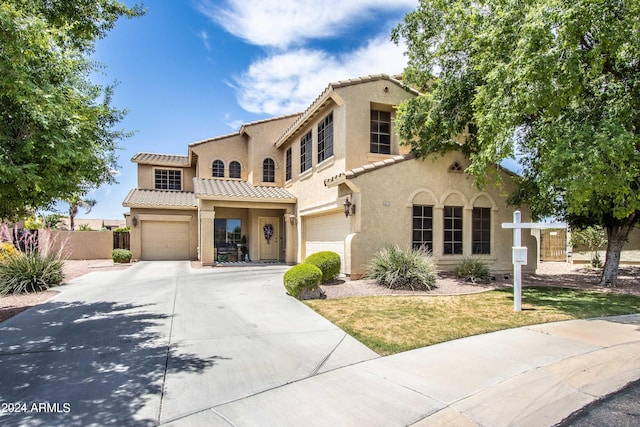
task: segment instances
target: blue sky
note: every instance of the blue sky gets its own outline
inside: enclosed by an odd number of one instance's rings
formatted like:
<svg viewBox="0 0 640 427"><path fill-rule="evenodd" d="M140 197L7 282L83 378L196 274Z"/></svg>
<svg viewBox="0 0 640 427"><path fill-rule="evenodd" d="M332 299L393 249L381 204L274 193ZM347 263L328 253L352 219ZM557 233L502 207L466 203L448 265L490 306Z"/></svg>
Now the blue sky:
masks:
<svg viewBox="0 0 640 427"><path fill-rule="evenodd" d="M304 110L330 82L377 73L400 74L405 66L404 48L390 42L390 31L410 11L417 7L418 0L175 0L146 0L145 7L149 10L143 18L120 20L106 38L98 42L94 56L105 68L93 77L96 82L105 85L117 82L113 105L129 111L120 128L137 133L120 144L118 184L96 189L88 196L97 200L97 204L89 214L79 211L78 218L120 219L127 210L121 204L129 190L137 185L136 167L130 160L136 152L148 152L186 155L188 143L237 131L242 123ZM123 1L131 5L136 1Z"/></svg>

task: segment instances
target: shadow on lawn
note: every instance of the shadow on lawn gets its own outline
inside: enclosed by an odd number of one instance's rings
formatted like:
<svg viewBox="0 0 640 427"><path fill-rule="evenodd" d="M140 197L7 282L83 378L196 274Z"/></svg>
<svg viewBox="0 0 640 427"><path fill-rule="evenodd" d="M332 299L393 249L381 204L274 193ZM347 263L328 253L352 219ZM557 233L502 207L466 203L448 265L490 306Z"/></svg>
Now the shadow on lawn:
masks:
<svg viewBox="0 0 640 427"><path fill-rule="evenodd" d="M621 315L640 312L640 297L626 294L557 287L541 287L535 286L522 288L522 297L523 311L550 309L556 310L578 318ZM505 297L513 301L513 289L503 289L496 291L506 293Z"/></svg>
<svg viewBox="0 0 640 427"><path fill-rule="evenodd" d="M219 356L205 359L181 352L179 356L173 347L168 348L170 316L154 312L153 305L136 305L111 303L49 302L0 324L0 361L2 368L0 379L0 403L18 403L27 405L16 407L22 412L0 414L0 425L59 425L70 426L101 425L157 425L166 369L184 372L200 372L218 363ZM32 411L34 405L42 412ZM41 402L50 406L37 406Z"/></svg>

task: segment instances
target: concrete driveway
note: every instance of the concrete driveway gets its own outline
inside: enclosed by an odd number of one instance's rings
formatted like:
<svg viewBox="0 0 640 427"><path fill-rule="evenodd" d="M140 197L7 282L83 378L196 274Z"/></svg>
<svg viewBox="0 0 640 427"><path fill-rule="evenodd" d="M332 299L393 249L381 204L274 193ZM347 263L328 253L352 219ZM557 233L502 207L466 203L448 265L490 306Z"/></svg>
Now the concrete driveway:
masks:
<svg viewBox="0 0 640 427"><path fill-rule="evenodd" d="M374 353L332 324L285 293L281 277L287 267L281 266L211 269L192 269L188 262L142 262L124 271L90 273L63 286L59 295L0 324L0 425L128 425L189 424L210 408L235 401L340 367L378 357ZM228 425L221 415L215 422Z"/></svg>

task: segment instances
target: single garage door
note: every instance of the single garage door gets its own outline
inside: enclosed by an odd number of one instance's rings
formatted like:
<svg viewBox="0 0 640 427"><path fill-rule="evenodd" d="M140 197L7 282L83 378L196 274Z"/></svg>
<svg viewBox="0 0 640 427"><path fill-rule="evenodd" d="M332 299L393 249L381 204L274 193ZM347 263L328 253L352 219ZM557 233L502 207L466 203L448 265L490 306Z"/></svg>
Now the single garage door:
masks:
<svg viewBox="0 0 640 427"><path fill-rule="evenodd" d="M338 253L341 258L341 273L345 271L344 251L345 239L350 232L349 225L350 223L349 218L345 218L344 212L334 214L311 217L305 217L305 257L314 253L322 251L330 251Z"/></svg>
<svg viewBox="0 0 640 427"><path fill-rule="evenodd" d="M142 221L142 260L186 260L190 259L189 248L189 222L149 221Z"/></svg>

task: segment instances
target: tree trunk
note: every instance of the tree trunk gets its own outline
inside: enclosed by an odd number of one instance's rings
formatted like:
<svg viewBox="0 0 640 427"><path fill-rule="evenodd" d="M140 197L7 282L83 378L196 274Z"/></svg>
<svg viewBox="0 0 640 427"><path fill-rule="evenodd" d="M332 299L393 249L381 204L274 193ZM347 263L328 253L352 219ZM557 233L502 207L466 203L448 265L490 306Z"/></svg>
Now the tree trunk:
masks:
<svg viewBox="0 0 640 427"><path fill-rule="evenodd" d="M606 259L599 285L615 287L617 285L618 273L621 251L628 238L629 233L633 229L633 225L625 224L626 225L607 226L607 238L608 238L606 254Z"/></svg>
<svg viewBox="0 0 640 427"><path fill-rule="evenodd" d="M70 224L70 229L71 231L75 230L75 224L74 220L76 215L77 215L78 210L78 206L75 204L70 204L69 212Z"/></svg>

